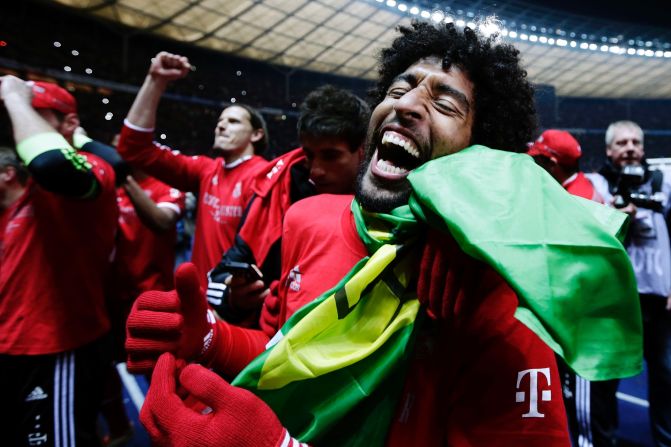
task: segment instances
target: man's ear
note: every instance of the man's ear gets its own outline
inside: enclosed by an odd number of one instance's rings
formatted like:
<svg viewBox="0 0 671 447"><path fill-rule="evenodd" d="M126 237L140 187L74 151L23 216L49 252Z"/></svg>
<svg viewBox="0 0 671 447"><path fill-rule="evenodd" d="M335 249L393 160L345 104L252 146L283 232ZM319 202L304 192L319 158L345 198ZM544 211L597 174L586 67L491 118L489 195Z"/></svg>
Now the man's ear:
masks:
<svg viewBox="0 0 671 447"><path fill-rule="evenodd" d="M358 147L357 151L359 158L359 160L363 160L365 153L365 144L363 143Z"/></svg>
<svg viewBox="0 0 671 447"><path fill-rule="evenodd" d="M80 126L80 121L78 115L75 113L69 113L64 116L61 126L60 133L67 137L71 137L76 129Z"/></svg>
<svg viewBox="0 0 671 447"><path fill-rule="evenodd" d="M7 166L5 167L0 169L0 180L1 178L4 183L11 183L17 180L17 174L16 170L17 169L12 166Z"/></svg>
<svg viewBox="0 0 671 447"><path fill-rule="evenodd" d="M251 142L255 143L255 142L259 141L263 138L265 134L263 129L261 128L257 129L255 129L251 135Z"/></svg>

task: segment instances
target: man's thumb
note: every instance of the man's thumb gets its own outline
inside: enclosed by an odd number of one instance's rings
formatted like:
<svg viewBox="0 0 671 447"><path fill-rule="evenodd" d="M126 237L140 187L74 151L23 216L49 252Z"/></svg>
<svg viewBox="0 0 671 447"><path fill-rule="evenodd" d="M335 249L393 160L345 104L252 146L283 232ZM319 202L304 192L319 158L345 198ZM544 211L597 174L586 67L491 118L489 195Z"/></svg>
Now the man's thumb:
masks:
<svg viewBox="0 0 671 447"><path fill-rule="evenodd" d="M200 288L199 273L195 265L191 263L187 262L179 266L175 273L175 287L181 303L182 312L187 312L201 308L204 310L206 306L203 293Z"/></svg>

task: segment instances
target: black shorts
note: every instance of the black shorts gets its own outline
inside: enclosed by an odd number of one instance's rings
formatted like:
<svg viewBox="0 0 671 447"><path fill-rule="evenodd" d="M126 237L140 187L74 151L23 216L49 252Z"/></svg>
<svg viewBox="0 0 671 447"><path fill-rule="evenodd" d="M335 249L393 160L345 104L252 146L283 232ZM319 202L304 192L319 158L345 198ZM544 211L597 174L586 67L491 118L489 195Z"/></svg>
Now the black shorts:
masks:
<svg viewBox="0 0 671 447"><path fill-rule="evenodd" d="M0 382L2 386L2 396L0 408L0 431L3 445L14 446L52 446L56 447L95 446L100 445L97 432L97 420L105 377L105 372L111 361L108 335L94 342L78 349L59 354L26 356L0 355Z"/></svg>

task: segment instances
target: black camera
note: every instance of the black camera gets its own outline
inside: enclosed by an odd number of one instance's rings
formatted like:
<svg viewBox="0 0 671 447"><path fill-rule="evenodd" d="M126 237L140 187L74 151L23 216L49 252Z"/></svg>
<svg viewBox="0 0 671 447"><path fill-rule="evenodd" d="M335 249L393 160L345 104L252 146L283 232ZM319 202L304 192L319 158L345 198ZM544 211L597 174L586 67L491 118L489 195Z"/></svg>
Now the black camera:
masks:
<svg viewBox="0 0 671 447"><path fill-rule="evenodd" d="M650 209L658 212L662 212L665 199L664 193L658 191L651 194L642 190L642 186L647 180L647 172L646 168L640 165L625 165L622 169L619 175L617 183L613 191L614 199L614 206L618 208L626 207L631 202L637 207Z"/></svg>

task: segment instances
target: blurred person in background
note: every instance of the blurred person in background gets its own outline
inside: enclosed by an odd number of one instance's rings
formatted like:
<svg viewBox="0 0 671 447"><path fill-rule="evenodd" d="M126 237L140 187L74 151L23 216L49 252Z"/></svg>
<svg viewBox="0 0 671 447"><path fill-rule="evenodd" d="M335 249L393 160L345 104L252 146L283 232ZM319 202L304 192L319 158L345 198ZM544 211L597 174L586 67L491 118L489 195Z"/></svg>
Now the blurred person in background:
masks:
<svg viewBox="0 0 671 447"><path fill-rule="evenodd" d="M119 211L118 227L112 271L107 291L107 304L110 318L113 343L114 364L110 369L102 410L107 423L108 433L102 440L105 445L119 445L133 436L133 427L127 416L123 400L121 381L117 370L126 359L126 353L124 348L126 320L134 300L141 293L148 290L170 290L173 286L173 274L177 234L176 225L185 208L185 194L149 176L138 169L132 168L123 185L117 189L117 203Z"/></svg>
<svg viewBox="0 0 671 447"><path fill-rule="evenodd" d="M249 186L253 174L268 163L259 154L267 148L268 136L265 123L259 112L249 106L237 104L223 110L215 127L213 149L217 158L212 159L204 156L186 156L153 142L153 133L156 123L156 114L161 97L171 81L185 78L191 67L186 57L160 51L152 60L145 80L132 105L125 120L118 146L119 153L132 165L141 169L149 175L179 190L198 192L196 226L191 260L202 273L202 282L206 286L206 274L221 258L222 253L231 247L243 213L243 209L251 194Z"/></svg>
<svg viewBox="0 0 671 447"><path fill-rule="evenodd" d="M569 132L555 129L550 129L543 132L540 137L531 143L527 153L535 159L536 163L547 171L571 194L601 203L604 203L603 199L595 189L591 182L580 169L579 163L582 152L579 143Z"/></svg>
<svg viewBox="0 0 671 447"><path fill-rule="evenodd" d="M65 89L50 83L28 83L12 76L0 77L0 98L10 117L18 156L30 173L30 178L22 180L17 167L5 169L5 175L13 173L24 189L21 195L13 194L2 211L2 249L0 253L0 379L5 386L0 422L4 442L13 446L98 445L97 423L106 371L111 358L108 335L110 324L105 306L104 289L113 249L117 219L114 164L121 159L110 157L111 164L85 150L98 145L85 140L81 152L74 148L80 146L74 131L79 125L76 101ZM115 151L103 145L103 155L113 155Z"/></svg>
<svg viewBox="0 0 671 447"><path fill-rule="evenodd" d="M649 412L652 434L655 444L661 446L671 446L671 354L671 250L667 223L670 207L671 182L660 170L650 170L645 158L643 129L636 123L631 121L615 121L608 126L605 137L607 162L598 173L589 176L608 204L616 207L630 216L630 222L625 244L636 276L643 320L644 336L644 355L647 363ZM613 391L611 410L617 416L617 403Z"/></svg>

